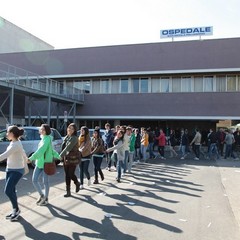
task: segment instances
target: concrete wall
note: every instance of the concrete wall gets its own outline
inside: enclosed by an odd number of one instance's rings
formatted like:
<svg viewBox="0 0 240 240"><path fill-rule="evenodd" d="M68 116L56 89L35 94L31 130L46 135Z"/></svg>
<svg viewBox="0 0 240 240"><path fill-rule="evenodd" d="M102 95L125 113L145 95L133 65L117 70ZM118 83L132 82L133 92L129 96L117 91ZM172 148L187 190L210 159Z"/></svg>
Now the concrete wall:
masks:
<svg viewBox="0 0 240 240"><path fill-rule="evenodd" d="M160 93L130 94L107 94L85 95L85 104L79 107L77 112L81 119L86 116L90 119L99 115L98 119L103 116L110 119L112 115L116 120L120 116L124 119L138 117L146 119L182 119L183 116L187 119L192 119L200 117L200 119L225 119L234 117L240 119L240 106L239 102L240 94L239 92L209 93L166 93L158 94Z"/></svg>
<svg viewBox="0 0 240 240"><path fill-rule="evenodd" d="M34 51L45 50L50 50L54 49L54 47L40 39L36 37L24 30L13 24L5 19L1 17L0 18L0 53L22 52Z"/></svg>

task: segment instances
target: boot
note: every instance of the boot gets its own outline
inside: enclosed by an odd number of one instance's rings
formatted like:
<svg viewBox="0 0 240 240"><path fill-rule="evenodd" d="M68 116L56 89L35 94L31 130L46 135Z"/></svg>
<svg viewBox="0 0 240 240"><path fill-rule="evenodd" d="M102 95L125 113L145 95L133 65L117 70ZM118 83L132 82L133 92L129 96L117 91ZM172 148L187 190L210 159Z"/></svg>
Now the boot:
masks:
<svg viewBox="0 0 240 240"><path fill-rule="evenodd" d="M104 175L102 171L101 170L99 171L102 182L104 179Z"/></svg>
<svg viewBox="0 0 240 240"><path fill-rule="evenodd" d="M78 182L75 183L76 187L75 193L76 191L76 193L79 192L80 188L80 183Z"/></svg>
<svg viewBox="0 0 240 240"><path fill-rule="evenodd" d="M98 174L96 170L95 173L95 179L93 183L94 184L98 184L99 183L98 180Z"/></svg>
<svg viewBox="0 0 240 240"><path fill-rule="evenodd" d="M67 193L63 196L66 197L70 197L71 196L70 187L71 186L66 186L66 189Z"/></svg>

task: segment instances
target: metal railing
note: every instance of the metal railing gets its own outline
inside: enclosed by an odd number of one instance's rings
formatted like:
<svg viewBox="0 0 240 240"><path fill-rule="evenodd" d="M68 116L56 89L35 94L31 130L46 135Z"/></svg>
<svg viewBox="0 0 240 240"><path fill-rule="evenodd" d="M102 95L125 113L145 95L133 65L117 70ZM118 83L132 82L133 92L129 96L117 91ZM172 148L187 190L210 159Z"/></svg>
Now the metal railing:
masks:
<svg viewBox="0 0 240 240"><path fill-rule="evenodd" d="M14 84L14 85L23 87L28 91L36 90L40 92L50 94L55 96L58 97L75 100L84 102L84 94L83 90L78 89L74 87L69 86L65 86L63 82L54 80L41 76L38 75L25 70L5 63L0 61L0 86L2 84L1 83Z"/></svg>

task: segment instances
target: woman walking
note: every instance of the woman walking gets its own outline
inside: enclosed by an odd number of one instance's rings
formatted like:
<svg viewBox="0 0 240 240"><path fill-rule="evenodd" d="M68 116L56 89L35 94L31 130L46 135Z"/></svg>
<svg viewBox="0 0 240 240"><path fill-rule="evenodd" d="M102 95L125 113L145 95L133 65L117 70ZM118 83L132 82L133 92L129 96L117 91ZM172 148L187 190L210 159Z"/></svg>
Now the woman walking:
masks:
<svg viewBox="0 0 240 240"><path fill-rule="evenodd" d="M91 141L89 133L89 129L85 126L82 126L80 130L81 132L80 136L79 137L79 150L81 154L80 173L80 189L83 189L83 184L84 174L85 174L88 180L88 186L92 185L91 184L91 182L89 170L88 170L91 157Z"/></svg>
<svg viewBox="0 0 240 240"><path fill-rule="evenodd" d="M49 177L44 171L44 163L52 162L54 158L56 158L60 159L60 155L52 148L52 140L50 135L51 131L50 127L46 124L42 124L39 130L39 135L40 133L41 140L38 145L38 149L36 151L29 159L31 161L36 160L35 166L32 178L32 181L35 188L39 194L39 198L36 203L41 206L47 205L48 203L49 189ZM40 178L43 179L44 190L45 190L43 194L43 192L40 183Z"/></svg>
<svg viewBox="0 0 240 240"><path fill-rule="evenodd" d="M6 219L8 219L12 221L16 221L18 218L20 214L20 210L18 204L16 192L16 186L19 181L23 175L24 173L24 165L25 165L24 161L27 161L27 157L24 150L21 142L18 138L23 135L24 131L24 130L19 128L16 126L12 126L8 128L7 133L7 137L9 141L11 141L5 152L0 155L0 161L2 161L7 158L6 173L6 182L4 191L6 195L7 195L11 202L13 210L10 214L6 216Z"/></svg>
<svg viewBox="0 0 240 240"><path fill-rule="evenodd" d="M80 188L80 184L75 174L76 167L80 162L80 153L78 149L78 145L77 128L76 124L72 123L67 127L67 134L64 139L62 146L62 151L60 155L64 162L63 164L65 173L66 191L66 195L65 193L64 197L70 197L71 195L71 190L70 192L71 186L71 180L73 181L76 186L76 188L75 193L79 192Z"/></svg>
<svg viewBox="0 0 240 240"><path fill-rule="evenodd" d="M92 152L91 152L93 160L95 176L94 184L98 184L99 183L98 178L98 174L99 172L102 181L104 180L104 176L102 170L101 171L101 166L105 151L104 144L104 143L100 135L100 129L95 129L93 133L92 144Z"/></svg>
<svg viewBox="0 0 240 240"><path fill-rule="evenodd" d="M114 146L110 148L107 149L106 152L110 152L116 150L117 158L118 159L117 164L117 176L116 180L119 182L120 182L122 173L122 170L124 166L125 153L124 142L124 132L121 130L120 129L117 133L116 139L114 141Z"/></svg>

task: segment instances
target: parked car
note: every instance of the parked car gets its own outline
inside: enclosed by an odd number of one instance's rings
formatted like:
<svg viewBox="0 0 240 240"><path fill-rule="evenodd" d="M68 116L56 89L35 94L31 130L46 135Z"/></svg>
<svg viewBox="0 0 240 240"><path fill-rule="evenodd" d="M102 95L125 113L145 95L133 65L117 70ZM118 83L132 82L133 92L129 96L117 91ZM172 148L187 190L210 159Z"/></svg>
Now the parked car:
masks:
<svg viewBox="0 0 240 240"><path fill-rule="evenodd" d="M30 126L28 127L23 127L24 131L24 135L21 138L22 144L25 151L28 157L29 157L37 150L39 142L40 142L39 127ZM61 135L56 129L52 128L51 129L52 143L53 147L56 151L60 153L61 151L61 146L63 141ZM4 152L9 144L9 141L6 136L7 130L8 129L3 129L5 130L0 131L0 154ZM61 162L58 160L56 160L56 163L58 164ZM34 166L34 161L33 164Z"/></svg>
<svg viewBox="0 0 240 240"><path fill-rule="evenodd" d="M106 140L105 135L105 130L104 129L100 129L100 133L103 140L105 143L105 138ZM93 133L95 129L89 129L90 138L91 137L93 136ZM80 135L80 130L78 130L77 132L78 138Z"/></svg>

